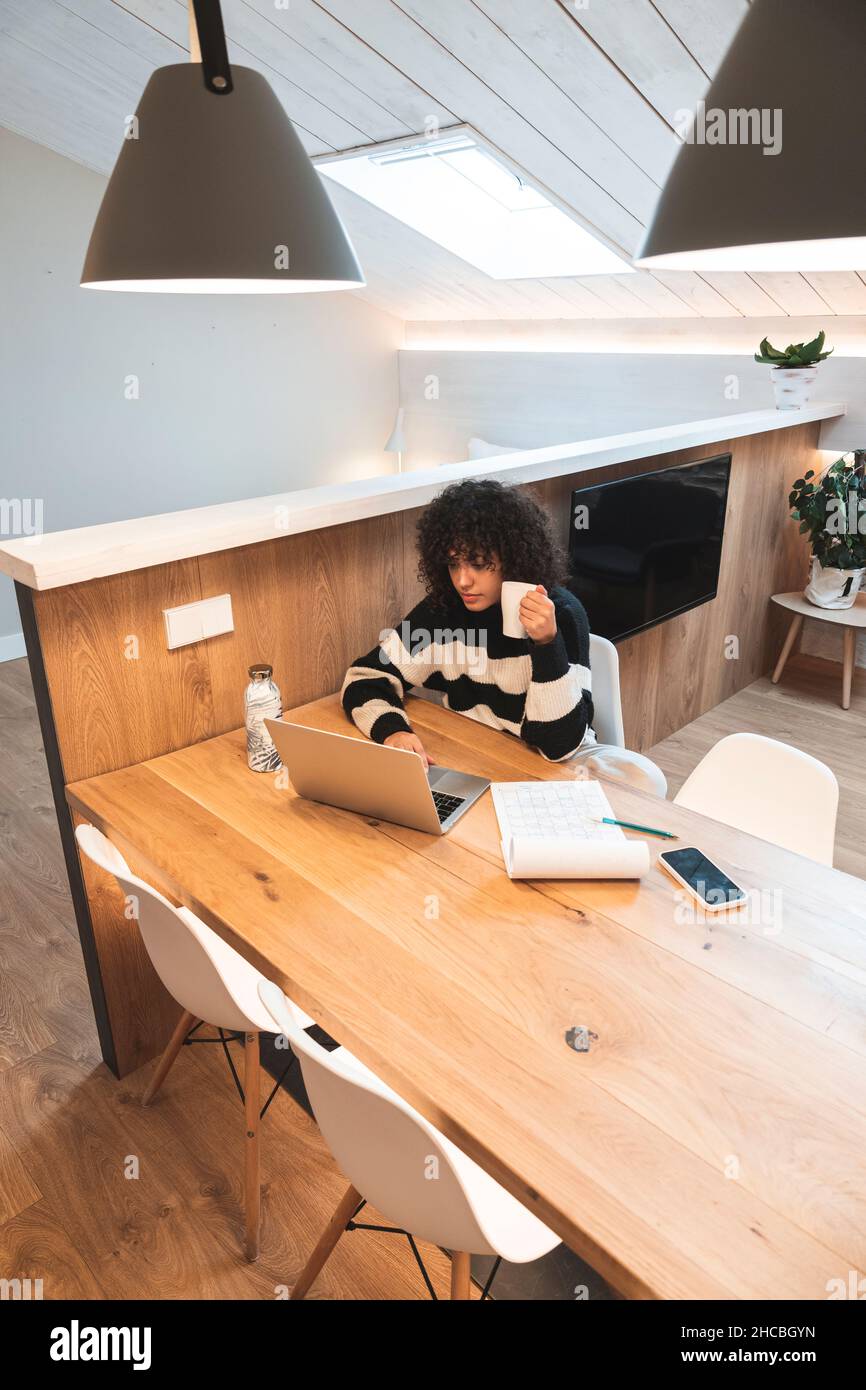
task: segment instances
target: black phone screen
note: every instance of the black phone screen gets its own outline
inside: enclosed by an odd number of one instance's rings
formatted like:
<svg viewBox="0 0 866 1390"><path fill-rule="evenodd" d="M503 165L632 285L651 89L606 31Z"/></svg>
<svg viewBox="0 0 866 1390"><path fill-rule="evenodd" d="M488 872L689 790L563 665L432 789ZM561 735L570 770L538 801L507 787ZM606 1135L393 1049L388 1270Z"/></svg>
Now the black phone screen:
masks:
<svg viewBox="0 0 866 1390"><path fill-rule="evenodd" d="M747 893L695 847L665 851L663 857L673 870L681 876L708 905L713 906L723 903L733 903L743 901L747 898Z"/></svg>

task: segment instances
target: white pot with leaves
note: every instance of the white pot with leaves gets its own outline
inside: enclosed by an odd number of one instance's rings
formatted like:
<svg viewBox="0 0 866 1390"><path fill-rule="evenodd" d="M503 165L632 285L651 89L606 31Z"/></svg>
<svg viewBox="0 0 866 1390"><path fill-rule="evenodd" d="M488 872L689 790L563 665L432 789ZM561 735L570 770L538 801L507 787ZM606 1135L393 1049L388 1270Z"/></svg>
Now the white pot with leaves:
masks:
<svg viewBox="0 0 866 1390"><path fill-rule="evenodd" d="M810 470L794 482L789 498L793 519L798 520L801 534L808 535L812 548L810 577L804 596L817 607L843 609L852 607L866 575L866 450L858 450L837 459L820 477Z"/></svg>
<svg viewBox="0 0 866 1390"><path fill-rule="evenodd" d="M822 330L815 339L808 343L791 344L782 352L772 346L767 338L762 341L755 361L771 366L771 378L774 388L777 410L799 410L808 403L817 374L819 364L832 354L833 349L824 352L825 334Z"/></svg>

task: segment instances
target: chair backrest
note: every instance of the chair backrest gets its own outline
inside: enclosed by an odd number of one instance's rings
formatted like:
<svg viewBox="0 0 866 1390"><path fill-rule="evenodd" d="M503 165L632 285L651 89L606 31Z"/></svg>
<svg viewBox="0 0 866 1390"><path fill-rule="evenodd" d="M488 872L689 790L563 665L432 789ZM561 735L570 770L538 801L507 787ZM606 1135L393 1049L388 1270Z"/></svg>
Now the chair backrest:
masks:
<svg viewBox="0 0 866 1390"><path fill-rule="evenodd" d="M133 874L119 850L93 825L78 825L75 834L79 849L91 860L115 878L126 898L128 916L137 922L151 962L169 993L183 1008L207 1023L233 1031L259 1030L262 1012L256 988L260 976L243 958L185 908L176 908L151 886ZM244 1004L253 1005L252 1020Z"/></svg>
<svg viewBox="0 0 866 1390"><path fill-rule="evenodd" d="M300 1028L296 1007L274 983L263 981L258 993L275 1023L299 1057L306 1088L318 1126L340 1168L362 1196L392 1222L417 1236L449 1249L478 1253L498 1253L487 1237L459 1175L453 1156L456 1151L464 1166L471 1162L428 1122L343 1048L329 1053ZM483 1180L488 1176L478 1169Z"/></svg>
<svg viewBox="0 0 866 1390"><path fill-rule="evenodd" d="M743 732L727 736L714 745L686 780L674 798L674 802L807 857L832 866L839 791L837 779L829 767L798 748L758 734Z"/></svg>
<svg viewBox="0 0 866 1390"><path fill-rule="evenodd" d="M607 639L590 633L590 662L594 713L593 726L598 742L621 748L625 748L619 673L619 657L615 645Z"/></svg>

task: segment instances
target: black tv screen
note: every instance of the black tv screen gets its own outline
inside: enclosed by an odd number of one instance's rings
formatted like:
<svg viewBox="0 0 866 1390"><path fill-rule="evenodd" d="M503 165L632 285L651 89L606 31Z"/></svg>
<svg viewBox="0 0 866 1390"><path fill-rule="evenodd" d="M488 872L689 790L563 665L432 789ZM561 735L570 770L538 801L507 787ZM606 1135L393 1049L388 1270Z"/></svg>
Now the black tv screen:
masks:
<svg viewBox="0 0 866 1390"><path fill-rule="evenodd" d="M591 632L616 641L715 598L717 591L731 463L730 453L702 461L579 489L573 492L569 549L570 586L587 611Z"/></svg>

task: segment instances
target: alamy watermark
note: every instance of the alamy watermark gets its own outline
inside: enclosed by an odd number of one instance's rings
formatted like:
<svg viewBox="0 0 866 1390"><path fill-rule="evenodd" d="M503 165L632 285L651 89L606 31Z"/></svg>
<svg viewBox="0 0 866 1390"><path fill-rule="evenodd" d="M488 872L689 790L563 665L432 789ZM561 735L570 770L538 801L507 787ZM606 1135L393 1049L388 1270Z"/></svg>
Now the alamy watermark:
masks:
<svg viewBox="0 0 866 1390"><path fill-rule="evenodd" d="M727 110L708 106L702 99L694 110L682 107L674 113L674 127L684 143L706 145L761 145L764 156L776 156L782 151L783 113L782 108L734 108Z"/></svg>
<svg viewBox="0 0 866 1390"><path fill-rule="evenodd" d="M381 630L379 636L379 653L382 663L393 661L395 638L412 660L423 654L437 665L447 665L452 662L482 670L487 664L487 632L483 629L479 631L456 628L436 628L432 630L412 627L408 619L404 619L399 628L389 628Z"/></svg>

